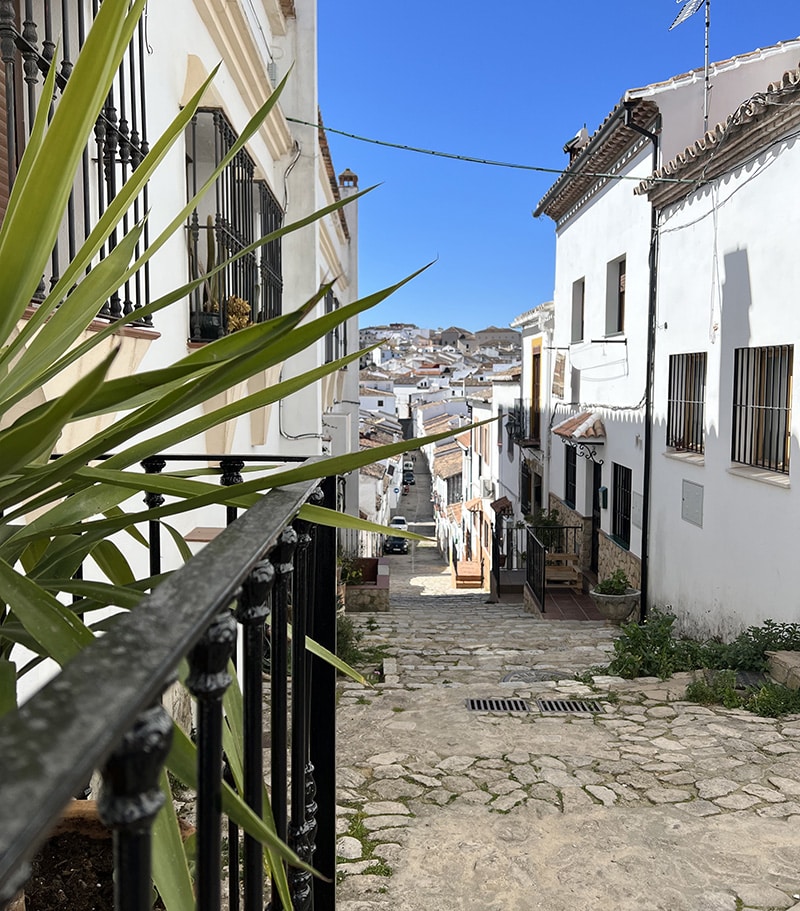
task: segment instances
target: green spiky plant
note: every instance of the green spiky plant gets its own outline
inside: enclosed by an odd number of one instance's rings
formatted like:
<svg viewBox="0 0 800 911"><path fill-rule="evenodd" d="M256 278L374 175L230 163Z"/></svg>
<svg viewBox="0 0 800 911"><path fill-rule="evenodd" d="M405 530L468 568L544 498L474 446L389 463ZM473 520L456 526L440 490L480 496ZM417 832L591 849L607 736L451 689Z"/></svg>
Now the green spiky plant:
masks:
<svg viewBox="0 0 800 911"><path fill-rule="evenodd" d="M139 255L143 234L141 223L125 232L112 251L87 272L112 230L120 233L123 216L191 120L206 86L186 105L129 178L47 296L31 314L29 307L53 248L82 154L146 0L104 0L61 97L55 100L55 67L51 67L0 231L0 587L0 715L15 706L18 669L10 658L16 644L63 665L95 637L86 614L98 608L132 609L156 580L138 577L123 551L110 537L121 531L144 544L135 525L210 505L251 506L267 488L353 470L377 459L404 452L407 442L280 471L230 488L166 473L147 477L147 490L174 498L159 508L125 512L126 499L141 492L143 476L136 466L144 459L190 439L212 427L279 400L359 358L361 351L238 400L199 417L185 417L204 402L316 343L336 326L387 297L399 284L318 319L309 319L328 287L297 310L270 321L249 326L193 352L170 366L116 379L107 378L116 351L97 361L97 349L122 325L184 300L193 289L215 277L208 273L82 340L103 302L139 270L185 222L198 199L192 199ZM158 887L170 911L194 907L187 864L177 862L177 825L170 802L157 823L158 856L172 859L154 867ZM295 857L277 838L268 815L259 821L230 789L225 793L225 811L268 847L268 858ZM62 432L79 419L122 415L86 442L50 460ZM203 194L264 121L277 99L282 84L253 118L197 196ZM307 505L300 515L320 524L370 528L368 524ZM191 785L191 745L181 740L170 758L170 770ZM339 202L255 242L241 256L336 209ZM75 580L77 568L91 558L105 575L105 581ZM46 383L64 390L49 402L25 407ZM287 908L291 904L282 865L270 864ZM74 383L68 380L70 368L86 359L95 365ZM235 727L237 694L233 691L225 707Z"/></svg>

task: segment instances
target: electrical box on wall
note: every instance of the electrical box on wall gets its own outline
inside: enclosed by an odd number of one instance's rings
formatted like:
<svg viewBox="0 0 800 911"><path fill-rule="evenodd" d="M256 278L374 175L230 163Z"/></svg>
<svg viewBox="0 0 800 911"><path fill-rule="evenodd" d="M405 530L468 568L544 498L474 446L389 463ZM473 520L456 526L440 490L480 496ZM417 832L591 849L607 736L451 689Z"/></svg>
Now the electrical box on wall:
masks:
<svg viewBox="0 0 800 911"><path fill-rule="evenodd" d="M703 527L703 496L704 490L703 486L689 481L683 480L682 485L682 519L701 528Z"/></svg>
<svg viewBox="0 0 800 911"><path fill-rule="evenodd" d="M602 486L598 488L599 505L603 509L608 509L608 487Z"/></svg>

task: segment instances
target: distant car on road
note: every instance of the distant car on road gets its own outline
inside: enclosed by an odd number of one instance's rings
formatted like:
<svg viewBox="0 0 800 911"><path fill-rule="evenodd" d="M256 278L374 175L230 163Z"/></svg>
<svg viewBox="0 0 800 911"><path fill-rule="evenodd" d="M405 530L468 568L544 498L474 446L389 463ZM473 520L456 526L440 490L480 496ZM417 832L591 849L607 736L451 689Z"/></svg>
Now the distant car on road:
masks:
<svg viewBox="0 0 800 911"><path fill-rule="evenodd" d="M389 525L395 527L400 528L404 530L408 530L408 524L405 516L399 515L395 515L390 519Z"/></svg>
<svg viewBox="0 0 800 911"><path fill-rule="evenodd" d="M415 476L413 471L403 471L403 483L413 485L415 484Z"/></svg>
<svg viewBox="0 0 800 911"><path fill-rule="evenodd" d="M414 471L414 463L411 459L406 459L403 463L403 471Z"/></svg>
<svg viewBox="0 0 800 911"><path fill-rule="evenodd" d="M384 554L396 553L405 554L409 553L409 543L407 539L396 536L389 536L384 540L383 550Z"/></svg>

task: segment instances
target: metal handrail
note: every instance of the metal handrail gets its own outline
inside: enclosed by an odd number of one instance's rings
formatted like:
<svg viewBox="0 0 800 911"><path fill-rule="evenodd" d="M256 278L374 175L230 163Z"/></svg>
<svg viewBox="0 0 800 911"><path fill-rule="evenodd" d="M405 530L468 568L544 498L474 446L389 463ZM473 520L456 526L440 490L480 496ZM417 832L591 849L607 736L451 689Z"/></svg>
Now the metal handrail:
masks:
<svg viewBox="0 0 800 911"><path fill-rule="evenodd" d="M0 755L4 772L0 781L0 903L8 900L24 881L28 862L69 800L94 770L104 764L143 711L157 702L166 686L173 680L178 663L197 644L216 616L230 605L253 568L281 542L281 534L320 483L314 479L270 491L181 568L175 571L133 610L121 616L110 630L87 646L21 708L0 718Z"/></svg>

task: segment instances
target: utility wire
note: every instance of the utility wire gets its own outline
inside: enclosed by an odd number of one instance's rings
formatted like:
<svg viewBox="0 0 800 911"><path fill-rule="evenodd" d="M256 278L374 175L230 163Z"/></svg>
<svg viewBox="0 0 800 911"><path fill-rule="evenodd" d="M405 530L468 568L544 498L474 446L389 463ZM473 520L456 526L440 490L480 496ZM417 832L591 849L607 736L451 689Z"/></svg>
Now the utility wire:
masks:
<svg viewBox="0 0 800 911"><path fill-rule="evenodd" d="M322 131L339 135L359 141L390 148L472 163L505 168L561 175L569 173L577 177L583 176L619 180L630 180L639 183L646 179L640 176L635 176L583 170L575 171L568 169L552 168L491 160L422 148L370 138L340 130L318 123L312 123L287 116L289 122L312 127ZM656 178L653 182L668 183L690 184L696 181L679 178Z"/></svg>

